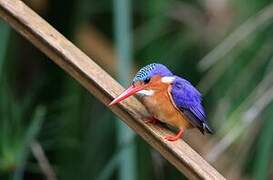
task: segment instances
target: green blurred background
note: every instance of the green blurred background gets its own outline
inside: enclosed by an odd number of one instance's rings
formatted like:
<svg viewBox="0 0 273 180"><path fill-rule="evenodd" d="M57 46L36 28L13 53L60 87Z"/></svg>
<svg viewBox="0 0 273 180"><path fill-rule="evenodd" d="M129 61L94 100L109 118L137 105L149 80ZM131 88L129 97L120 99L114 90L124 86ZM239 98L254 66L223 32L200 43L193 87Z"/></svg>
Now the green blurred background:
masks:
<svg viewBox="0 0 273 180"><path fill-rule="evenodd" d="M185 133L185 140L228 179L273 179L273 64L273 2L269 0L139 0L132 1L122 0L109 1L105 0L24 0L27 4L87 54L108 72L115 77L126 87L134 72L143 65L156 62L165 64L177 74L186 78L199 88L204 96L204 102L210 123L216 132L213 136L204 136L194 129ZM128 180L145 179L171 180L186 178L146 143L118 121L110 111L38 50L14 31L1 20L0 27L0 179L47 179L51 180L60 179L97 179L101 180L108 179Z"/></svg>

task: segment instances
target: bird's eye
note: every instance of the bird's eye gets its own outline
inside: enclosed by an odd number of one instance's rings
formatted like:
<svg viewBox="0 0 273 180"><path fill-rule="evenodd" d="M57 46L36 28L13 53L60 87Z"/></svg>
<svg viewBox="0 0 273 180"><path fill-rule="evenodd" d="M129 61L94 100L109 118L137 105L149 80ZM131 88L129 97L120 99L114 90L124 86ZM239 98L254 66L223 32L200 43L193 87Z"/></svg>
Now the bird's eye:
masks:
<svg viewBox="0 0 273 180"><path fill-rule="evenodd" d="M150 82L150 78L146 78L143 82L145 83L143 84L146 84Z"/></svg>

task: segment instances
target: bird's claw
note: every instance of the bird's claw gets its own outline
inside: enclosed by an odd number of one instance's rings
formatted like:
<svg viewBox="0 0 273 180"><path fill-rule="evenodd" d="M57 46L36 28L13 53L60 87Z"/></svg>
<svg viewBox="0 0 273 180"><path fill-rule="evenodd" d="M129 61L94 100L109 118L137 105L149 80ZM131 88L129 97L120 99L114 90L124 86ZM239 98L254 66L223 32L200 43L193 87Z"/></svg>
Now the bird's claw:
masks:
<svg viewBox="0 0 273 180"><path fill-rule="evenodd" d="M163 138L166 140L171 141L175 141L179 139L183 136L183 133L184 131L182 127L176 135L167 135Z"/></svg>
<svg viewBox="0 0 273 180"><path fill-rule="evenodd" d="M167 135L163 137L165 138L163 139L170 141L175 141L181 138L180 137L180 136Z"/></svg>
<svg viewBox="0 0 273 180"><path fill-rule="evenodd" d="M159 120L153 117L148 117L146 118L145 118L144 122L147 123L156 124Z"/></svg>

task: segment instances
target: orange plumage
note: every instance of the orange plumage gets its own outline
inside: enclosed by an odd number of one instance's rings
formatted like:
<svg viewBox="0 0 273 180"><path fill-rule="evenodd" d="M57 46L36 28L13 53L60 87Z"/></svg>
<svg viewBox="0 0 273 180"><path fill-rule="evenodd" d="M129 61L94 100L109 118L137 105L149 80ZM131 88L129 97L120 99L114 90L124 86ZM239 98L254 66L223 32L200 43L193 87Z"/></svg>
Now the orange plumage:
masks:
<svg viewBox="0 0 273 180"><path fill-rule="evenodd" d="M147 89L151 88L155 92L153 96L145 96L141 98L141 100L144 105L152 116L160 121L168 124L180 129L182 128L184 129L188 128L192 126L187 119L180 110L178 110L173 102L170 92L171 85L170 84L166 84L161 82L161 76L157 76L152 78L147 88Z"/></svg>

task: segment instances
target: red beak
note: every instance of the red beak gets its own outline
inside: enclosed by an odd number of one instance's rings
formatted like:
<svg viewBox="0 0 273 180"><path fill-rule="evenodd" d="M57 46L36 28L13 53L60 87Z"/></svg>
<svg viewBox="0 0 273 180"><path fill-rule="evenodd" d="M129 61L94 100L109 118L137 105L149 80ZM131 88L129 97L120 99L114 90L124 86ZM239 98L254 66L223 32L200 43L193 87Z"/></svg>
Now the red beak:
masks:
<svg viewBox="0 0 273 180"><path fill-rule="evenodd" d="M144 89L144 87L132 85L120 95L112 101L109 105L109 106L114 105L127 98L130 96L135 94L135 93Z"/></svg>

